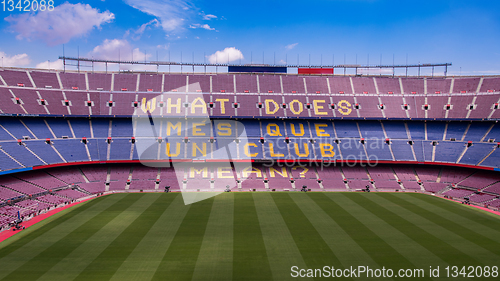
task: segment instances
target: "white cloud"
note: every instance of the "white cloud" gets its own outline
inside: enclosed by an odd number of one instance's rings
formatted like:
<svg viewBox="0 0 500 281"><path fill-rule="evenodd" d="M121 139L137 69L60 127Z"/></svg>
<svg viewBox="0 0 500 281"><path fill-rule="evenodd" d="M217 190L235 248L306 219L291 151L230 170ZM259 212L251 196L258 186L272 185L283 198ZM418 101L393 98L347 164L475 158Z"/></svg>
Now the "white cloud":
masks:
<svg viewBox="0 0 500 281"><path fill-rule="evenodd" d="M228 62L239 60L244 58L240 50L239 50L234 47L228 47L221 51L218 51L208 57L209 61L213 64L218 63L230 63Z"/></svg>
<svg viewBox="0 0 500 281"><path fill-rule="evenodd" d="M89 55L95 58L100 59L112 60L131 61L131 60L138 61L144 61L146 55L146 59L147 59L152 55L150 54L147 55L142 52L137 48L134 49L127 40L121 39L115 39L111 40L107 39L100 45L96 46L93 50Z"/></svg>
<svg viewBox="0 0 500 281"><path fill-rule="evenodd" d="M159 27L160 25L159 21L156 19L154 19L150 21L141 25L140 27L135 30L127 30L126 35L124 36L128 36L130 33L133 40L139 40L143 34L145 30L149 28L150 26Z"/></svg>
<svg viewBox="0 0 500 281"><path fill-rule="evenodd" d="M216 19L217 17L217 16L210 14L203 16L203 19L206 20Z"/></svg>
<svg viewBox="0 0 500 281"><path fill-rule="evenodd" d="M95 47L87 56L97 59L109 60L132 61L136 61L140 62L147 61L151 58L151 54L146 54L140 51L139 48L134 48L127 40L121 39L114 39L112 40L106 39L102 44ZM120 65L120 69L133 70L156 70L156 66L152 65Z"/></svg>
<svg viewBox="0 0 500 281"><path fill-rule="evenodd" d="M62 70L64 67L63 60L58 59L58 60L52 62L48 61L43 62L36 65L36 68L41 69L51 69Z"/></svg>
<svg viewBox="0 0 500 281"><path fill-rule="evenodd" d="M298 43L294 43L292 44L286 45L285 47L287 50L291 50L298 45Z"/></svg>
<svg viewBox="0 0 500 281"><path fill-rule="evenodd" d="M158 1L152 0L125 0L126 3L134 8L139 10L143 12L156 17L159 21L161 25L165 32L171 32L176 31L181 29L185 21L190 15L193 9L194 9L194 5L189 2L191 1L181 0L162 0Z"/></svg>
<svg viewBox="0 0 500 281"><path fill-rule="evenodd" d="M194 29L200 28L208 30L214 30L216 29L211 27L207 24L192 24L188 27Z"/></svg>
<svg viewBox="0 0 500 281"><path fill-rule="evenodd" d="M101 12L87 4L71 4L65 3L55 7L53 11L48 11L33 13L24 13L16 15L11 15L5 18L11 25L11 29L18 34L16 38L20 40L25 39L29 40L36 39L41 39L51 46L66 43L72 38L82 36L88 33L95 27L100 28L102 24L108 23L115 18L114 14L108 11Z"/></svg>
<svg viewBox="0 0 500 281"><path fill-rule="evenodd" d="M205 14L203 11L199 14L202 16L203 20L208 20L217 19L218 17L212 14Z"/></svg>
<svg viewBox="0 0 500 281"><path fill-rule="evenodd" d="M26 53L13 55L14 56L10 56L5 53L0 51L0 55L1 59L2 67L9 67L24 66L30 64L31 61L29 57Z"/></svg>

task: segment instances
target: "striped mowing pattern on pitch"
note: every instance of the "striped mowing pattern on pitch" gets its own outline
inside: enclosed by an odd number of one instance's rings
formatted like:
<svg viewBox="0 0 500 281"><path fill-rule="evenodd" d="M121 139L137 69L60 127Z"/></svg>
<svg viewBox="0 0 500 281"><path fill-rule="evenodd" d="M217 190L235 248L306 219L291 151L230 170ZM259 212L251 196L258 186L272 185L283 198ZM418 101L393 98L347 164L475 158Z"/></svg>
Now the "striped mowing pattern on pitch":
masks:
<svg viewBox="0 0 500 281"><path fill-rule="evenodd" d="M453 265L500 265L500 219L456 203L421 194L397 193L227 193L190 205L183 205L182 194L120 194L101 197L59 214L14 236L0 244L0 280L248 280L290 280L291 266L302 268L320 268L326 265L344 268L361 265L377 268L409 269Z"/></svg>

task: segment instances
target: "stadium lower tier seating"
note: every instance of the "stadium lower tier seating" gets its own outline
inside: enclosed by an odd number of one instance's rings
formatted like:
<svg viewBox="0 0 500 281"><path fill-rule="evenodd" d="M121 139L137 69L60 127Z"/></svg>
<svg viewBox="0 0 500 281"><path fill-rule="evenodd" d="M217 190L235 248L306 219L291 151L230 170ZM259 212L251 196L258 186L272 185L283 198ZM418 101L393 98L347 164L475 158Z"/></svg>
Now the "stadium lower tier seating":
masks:
<svg viewBox="0 0 500 281"><path fill-rule="evenodd" d="M441 193L449 197L462 198L469 196L472 202L488 205L499 198L500 191L497 187L500 183L500 175L496 172L487 172L474 169L434 166L436 167L405 165L378 165L373 167L364 165L335 165L331 163L312 163L299 165L291 163L265 163L236 162L232 163L172 163L168 166L144 166L140 164L121 164L87 165L52 168L0 176L0 221L10 222L16 217L18 211L27 216L52 206L66 203L90 195L110 191L164 191L166 186L171 191L217 191L221 192L229 188L234 191L299 191L305 186L310 191L360 191L367 188L373 191L396 191Z"/></svg>

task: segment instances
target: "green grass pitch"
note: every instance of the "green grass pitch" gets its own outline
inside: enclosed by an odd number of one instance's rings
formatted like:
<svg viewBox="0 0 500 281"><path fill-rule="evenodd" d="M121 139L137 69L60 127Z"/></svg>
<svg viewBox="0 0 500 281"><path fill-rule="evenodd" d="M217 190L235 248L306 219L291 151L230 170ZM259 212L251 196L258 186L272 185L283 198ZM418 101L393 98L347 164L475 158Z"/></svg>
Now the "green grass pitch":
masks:
<svg viewBox="0 0 500 281"><path fill-rule="evenodd" d="M299 269L314 269L329 266L341 269L360 266L372 268L411 269L425 268L425 276L417 280L444 280L445 266L500 266L500 219L495 216L461 204L422 194L398 193L225 193L185 207L180 193L160 194L118 194L100 197L64 211L0 243L0 280L45 280L49 281L68 280L293 280L291 268L295 265ZM429 266L440 266L440 278L429 278ZM396 280L402 278L374 278L371 280ZM367 278L346 278L350 280L364 280ZM315 277L307 280L329 279ZM465 280L459 277L452 280Z"/></svg>

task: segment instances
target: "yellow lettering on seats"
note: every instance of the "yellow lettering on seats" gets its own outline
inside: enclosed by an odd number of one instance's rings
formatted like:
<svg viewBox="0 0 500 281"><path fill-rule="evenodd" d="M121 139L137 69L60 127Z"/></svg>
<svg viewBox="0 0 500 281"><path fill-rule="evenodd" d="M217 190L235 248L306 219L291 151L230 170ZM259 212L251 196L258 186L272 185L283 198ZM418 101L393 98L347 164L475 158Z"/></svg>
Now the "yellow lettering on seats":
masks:
<svg viewBox="0 0 500 281"><path fill-rule="evenodd" d="M205 101L200 97L198 97L194 99L191 104L191 112L192 114L196 113L196 108L200 108L202 109L202 113L207 113L207 107ZM199 101L199 105L198 103Z"/></svg>
<svg viewBox="0 0 500 281"><path fill-rule="evenodd" d="M229 99L216 99L216 102L220 102L221 114L225 114L225 102L229 102Z"/></svg>
<svg viewBox="0 0 500 281"><path fill-rule="evenodd" d="M156 98L154 98L150 101L147 101L146 103L146 98L143 98L141 104L141 110L145 113L149 112L148 111L151 113L155 110L156 106Z"/></svg>
<svg viewBox="0 0 500 281"><path fill-rule="evenodd" d="M326 143L321 143L319 144L322 157L332 157L336 154L335 153L333 150L333 145ZM325 152L329 152L328 154Z"/></svg>
<svg viewBox="0 0 500 281"><path fill-rule="evenodd" d="M294 136L303 136L305 133L304 127L302 123L300 123L298 124L300 129L300 133L297 133L295 129L295 124L291 123L290 122L291 131Z"/></svg>
<svg viewBox="0 0 500 281"><path fill-rule="evenodd" d="M244 178L248 178L249 175L253 173L257 175L256 176L260 178L262 177L262 173L260 169L253 167L247 167L242 170L242 177Z"/></svg>
<svg viewBox="0 0 500 281"><path fill-rule="evenodd" d="M266 114L274 114L279 110L279 106L278 103L271 99L265 99L265 108ZM271 111L270 106L271 102L274 106L274 109L272 110Z"/></svg>
<svg viewBox="0 0 500 281"><path fill-rule="evenodd" d="M298 115L303 112L303 104L299 101L295 99L289 103L290 110L293 114ZM298 104L298 109L296 109L294 108L294 104Z"/></svg>
<svg viewBox="0 0 500 281"><path fill-rule="evenodd" d="M338 111L343 115L348 115L352 112L352 108L350 103L349 102L345 100L342 100L338 102Z"/></svg>
<svg viewBox="0 0 500 281"><path fill-rule="evenodd" d="M176 104L172 104L171 98L167 98L167 113L172 113L172 108L176 108L176 113L180 113L181 109L181 98L177 98L177 102Z"/></svg>
<svg viewBox="0 0 500 281"><path fill-rule="evenodd" d="M220 178L234 178L231 167L218 167L217 172L217 177ZM231 174L229 175L224 175L226 174Z"/></svg>
<svg viewBox="0 0 500 281"><path fill-rule="evenodd" d="M270 136L282 136L281 132L280 134L280 129L278 125L274 123L269 123L266 128L267 128L267 134ZM274 130L270 128L274 127Z"/></svg>
<svg viewBox="0 0 500 281"><path fill-rule="evenodd" d="M180 145L180 143L176 143L176 152L172 154L170 148L171 143L168 143L167 141L166 146L166 155L170 157L175 157L179 156L180 152L181 143Z"/></svg>
<svg viewBox="0 0 500 281"><path fill-rule="evenodd" d="M218 130L218 135L223 136L231 136L232 134L231 124L229 123L218 123L217 128L219 131Z"/></svg>
<svg viewBox="0 0 500 281"><path fill-rule="evenodd" d="M202 143L202 148L201 148L195 143L193 143L192 146L192 155L193 157L197 157L197 151L198 151L203 155L201 156L206 156L206 153L207 143Z"/></svg>
<svg viewBox="0 0 500 281"><path fill-rule="evenodd" d="M200 126L204 126L207 124L205 123L192 123L192 135L195 136L206 136L206 135L203 131L202 133L201 129L197 127Z"/></svg>
<svg viewBox="0 0 500 281"><path fill-rule="evenodd" d="M275 177L275 173L276 173L282 176L283 177L288 177L288 176L287 172L286 167L281 167L281 171L280 171L273 167L270 167L269 169L270 177Z"/></svg>
<svg viewBox="0 0 500 281"><path fill-rule="evenodd" d="M202 177L207 178L208 176L208 167L205 167L201 169L196 169L195 167L191 167L190 170L190 178L194 178L195 176L195 174L202 174Z"/></svg>
<svg viewBox="0 0 500 281"><path fill-rule="evenodd" d="M303 170L303 171L299 173L301 174L299 174L301 178L305 178L305 175L309 169L305 167L299 166L295 166L297 167L293 167L292 170L297 170L297 168L302 168Z"/></svg>
<svg viewBox="0 0 500 281"><path fill-rule="evenodd" d="M246 143L244 146L244 152L247 157L254 157L258 156L258 153L257 152L252 154L250 152L249 146L250 148L250 146L255 147L259 147L254 143Z"/></svg>
<svg viewBox="0 0 500 281"><path fill-rule="evenodd" d="M317 115L327 115L327 112L324 112L318 110L325 108L324 107L324 106L317 104L320 103L325 103L325 100L313 100L314 109L314 113Z"/></svg>
<svg viewBox="0 0 500 281"><path fill-rule="evenodd" d="M274 151L274 147L272 142L270 142L269 145L270 153L271 157L284 157L284 154L280 153L275 153Z"/></svg>
<svg viewBox="0 0 500 281"><path fill-rule="evenodd" d="M295 151L297 156L302 157L308 157L309 155L309 148L307 143L304 143L304 153L300 153L299 147L298 143L294 143L294 145Z"/></svg>
<svg viewBox="0 0 500 281"><path fill-rule="evenodd" d="M325 124L316 123L315 125L316 135L320 137L328 137L331 135L327 133L326 132L322 127L329 127L327 126L329 125Z"/></svg>
<svg viewBox="0 0 500 281"><path fill-rule="evenodd" d="M177 122L174 126L169 120L167 123L167 136L171 136L171 130L177 130L177 135L180 136L181 134L182 124L181 122Z"/></svg>

